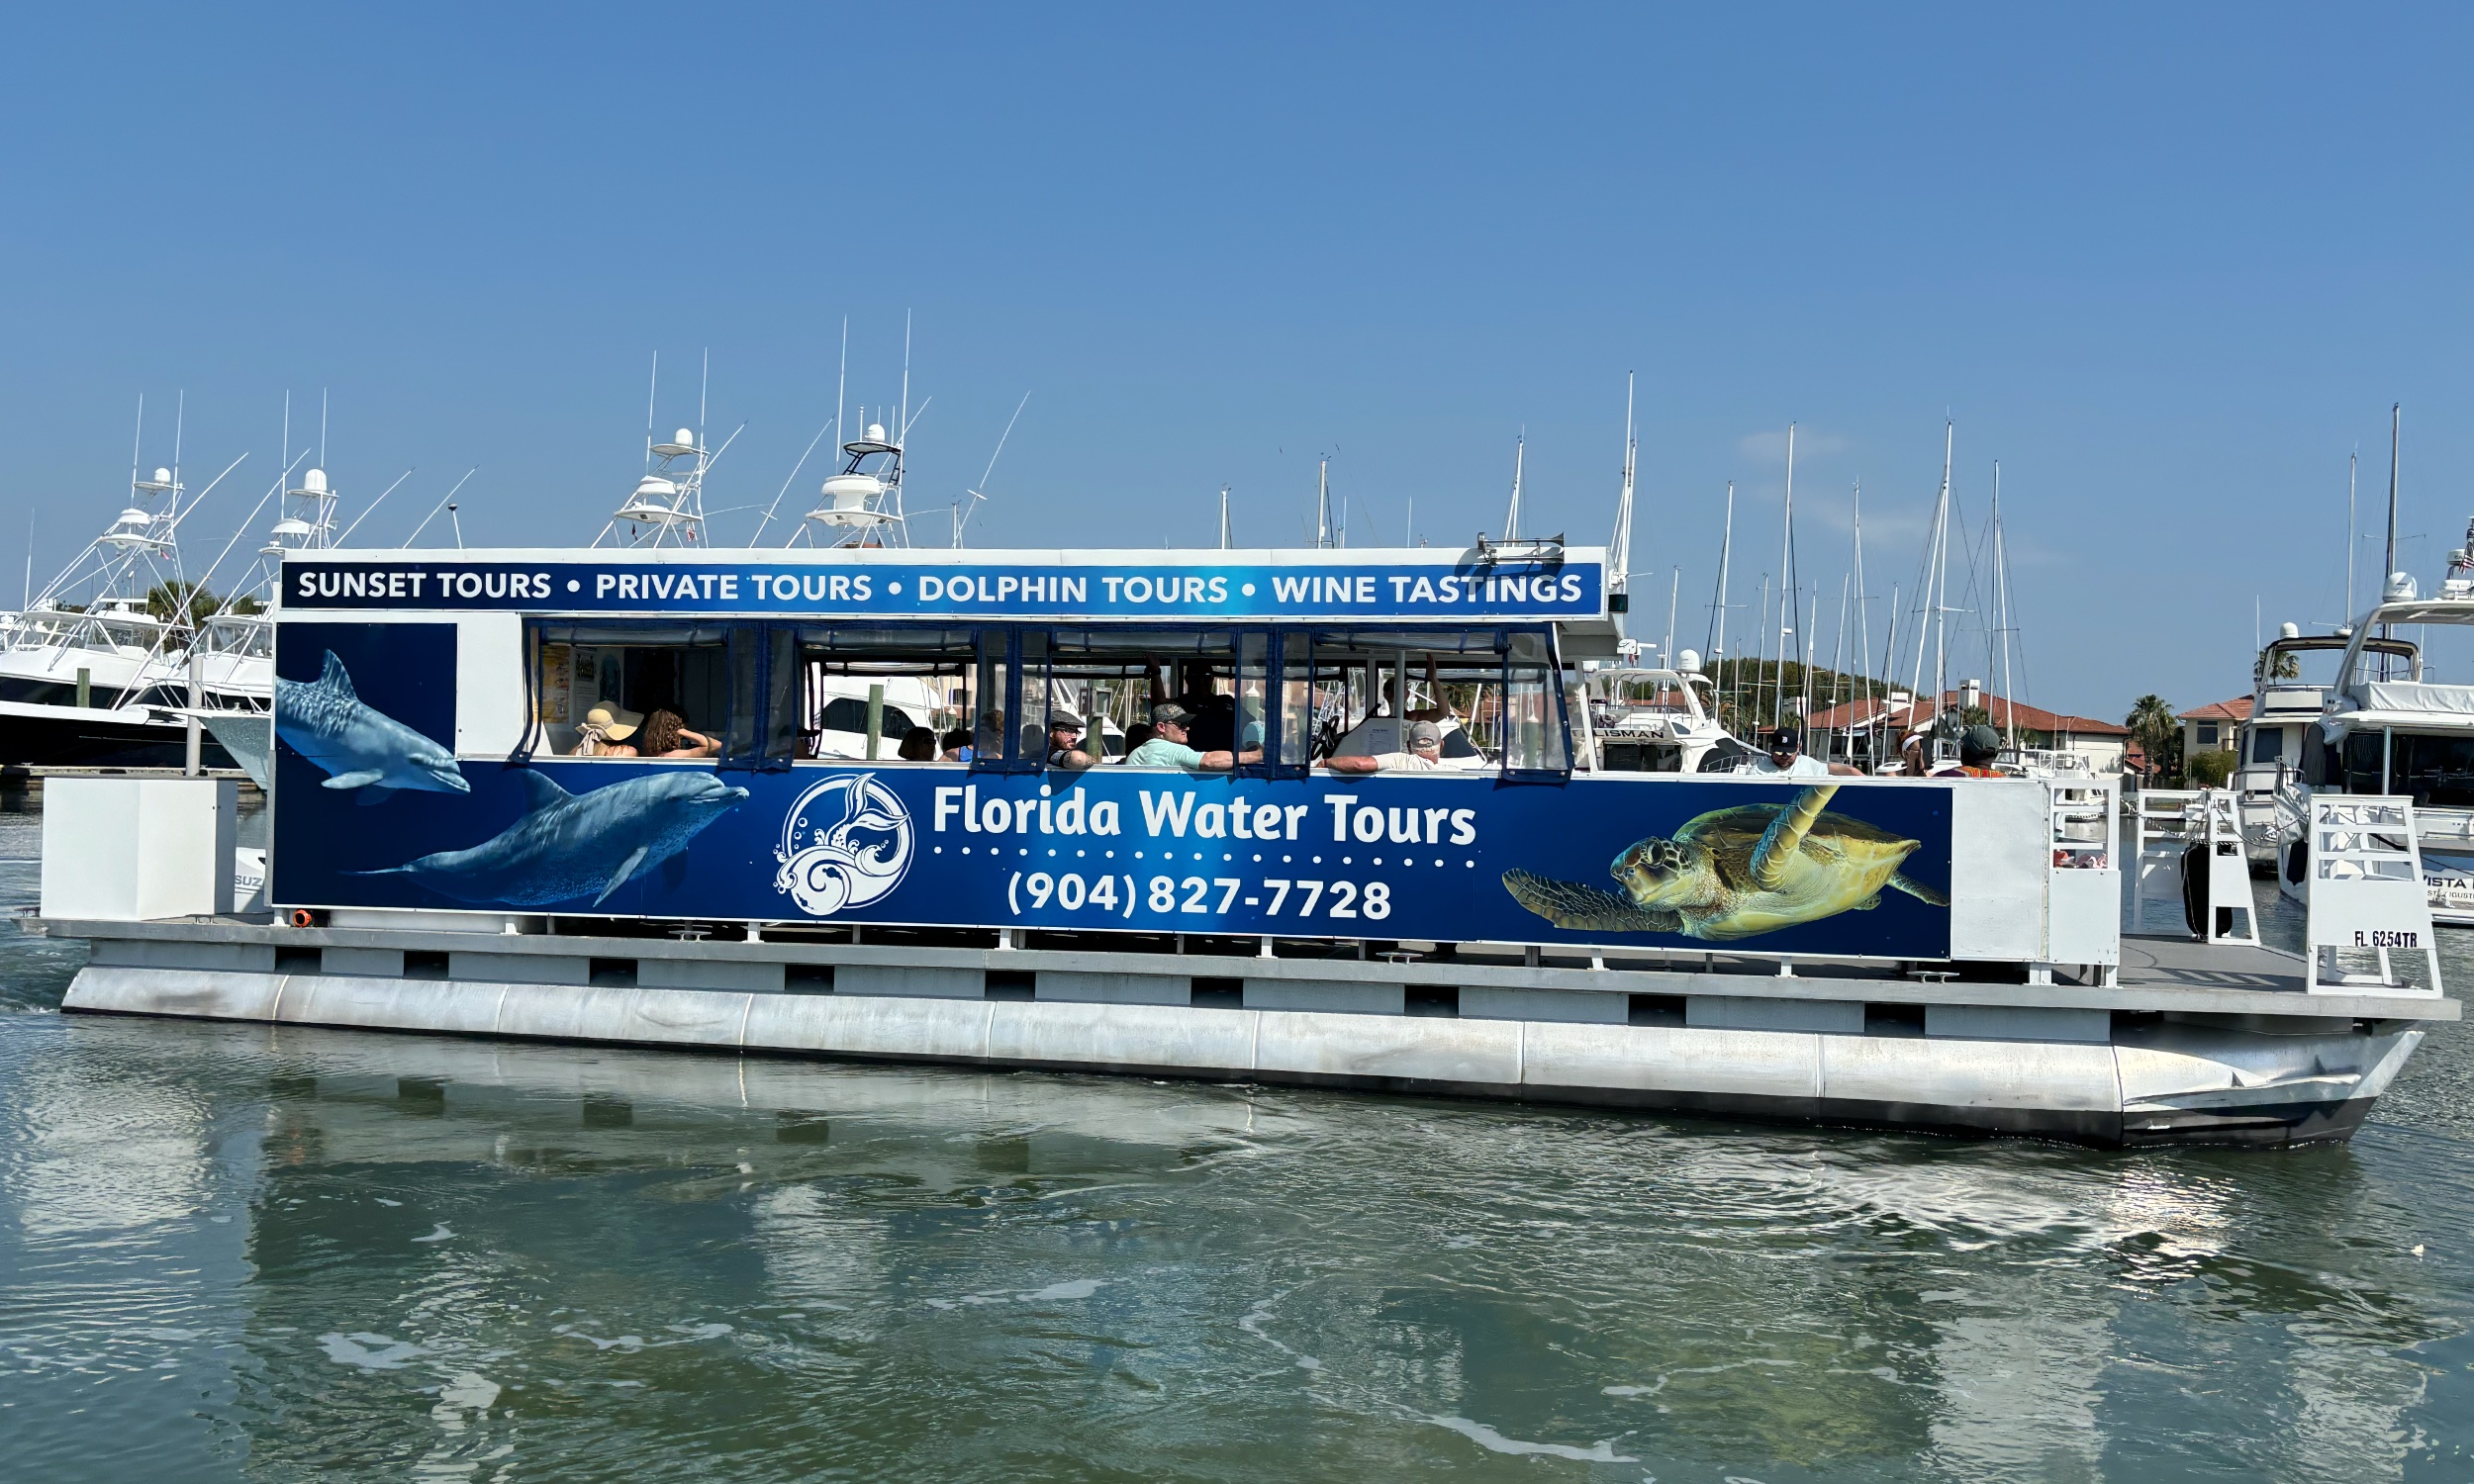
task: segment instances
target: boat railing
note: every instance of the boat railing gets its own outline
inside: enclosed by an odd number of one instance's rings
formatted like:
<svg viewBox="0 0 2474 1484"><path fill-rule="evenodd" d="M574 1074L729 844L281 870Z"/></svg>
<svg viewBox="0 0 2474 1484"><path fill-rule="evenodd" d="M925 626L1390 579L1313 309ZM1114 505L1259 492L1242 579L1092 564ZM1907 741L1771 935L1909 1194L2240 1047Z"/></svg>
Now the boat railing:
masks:
<svg viewBox="0 0 2474 1484"><path fill-rule="evenodd" d="M2131 811L2137 825L2137 855L2126 931L2133 935L2199 938L2207 943L2259 946L2255 913L2236 792L2224 789L2143 789L2132 796ZM2192 921L2194 907L2205 911L2200 920Z"/></svg>

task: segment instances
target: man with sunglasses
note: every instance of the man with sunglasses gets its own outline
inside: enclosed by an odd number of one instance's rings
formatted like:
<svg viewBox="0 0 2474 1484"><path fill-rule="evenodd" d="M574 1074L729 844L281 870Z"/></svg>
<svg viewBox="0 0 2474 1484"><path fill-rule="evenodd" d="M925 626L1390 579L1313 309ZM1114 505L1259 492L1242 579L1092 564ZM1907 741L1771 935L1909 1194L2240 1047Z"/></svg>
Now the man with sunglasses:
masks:
<svg viewBox="0 0 2474 1484"><path fill-rule="evenodd" d="M1786 777L1830 777L1832 772L1827 764L1802 753L1800 733L1793 727L1782 726L1767 734L1765 740L1766 754L1753 759L1747 771L1757 775Z"/></svg>

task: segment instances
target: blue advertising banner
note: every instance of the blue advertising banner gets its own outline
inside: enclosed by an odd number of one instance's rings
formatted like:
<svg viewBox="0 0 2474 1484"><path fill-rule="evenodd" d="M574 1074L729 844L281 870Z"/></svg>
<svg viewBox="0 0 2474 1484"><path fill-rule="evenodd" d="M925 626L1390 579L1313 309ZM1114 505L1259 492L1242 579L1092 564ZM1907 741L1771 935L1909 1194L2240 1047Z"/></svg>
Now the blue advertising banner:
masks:
<svg viewBox="0 0 2474 1484"><path fill-rule="evenodd" d="M1112 768L1038 776L979 776L958 765L809 765L774 773L720 772L709 764L546 759L530 767L463 762L468 792L422 783L414 765L343 789L311 759L289 754L279 764L272 873L277 904L551 911L699 919L1128 930L1423 940L1689 945L1756 940L1763 951L1917 959L1948 957L1951 805L1947 789L1860 783L1807 787L1685 778L1578 779L1564 787L1509 786L1486 774L1263 780ZM375 805L352 795L383 784L395 790Z"/></svg>
<svg viewBox="0 0 2474 1484"><path fill-rule="evenodd" d="M1094 618L1254 620L1301 619L1469 621L1596 617L1606 609L1603 563L1595 559L1482 562L1471 558L1289 565L1196 561L1191 553L1164 554L1159 562L1081 563L957 556L952 562L804 561L750 551L726 560L663 561L621 556L586 561L409 553L398 559L312 557L285 560L281 602L286 610L508 610L585 614L721 614L799 618Z"/></svg>

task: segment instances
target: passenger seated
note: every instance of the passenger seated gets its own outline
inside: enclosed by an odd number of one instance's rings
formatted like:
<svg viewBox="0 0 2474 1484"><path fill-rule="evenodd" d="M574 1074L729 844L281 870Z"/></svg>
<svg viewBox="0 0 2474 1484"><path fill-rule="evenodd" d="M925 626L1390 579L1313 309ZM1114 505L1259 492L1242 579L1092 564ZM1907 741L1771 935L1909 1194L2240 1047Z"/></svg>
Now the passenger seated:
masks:
<svg viewBox="0 0 2474 1484"><path fill-rule="evenodd" d="M966 729L957 727L946 732L941 739L943 752L942 761L968 763L973 758L972 733Z"/></svg>
<svg viewBox="0 0 2474 1484"><path fill-rule="evenodd" d="M1156 733L1150 722L1136 722L1127 728L1124 735L1125 750L1115 761L1121 765L1131 762L1134 753L1144 744L1152 740Z"/></svg>
<svg viewBox="0 0 2474 1484"><path fill-rule="evenodd" d="M686 728L686 716L675 709L663 706L654 708L646 714L635 755L646 758L689 759L715 756L719 750L719 743L713 738Z"/></svg>
<svg viewBox="0 0 2474 1484"><path fill-rule="evenodd" d="M1088 769L1103 760L1102 756L1085 750L1081 744L1084 726L1080 718L1067 710L1051 709L1047 739L1046 761L1050 767L1074 770Z"/></svg>
<svg viewBox="0 0 2474 1484"><path fill-rule="evenodd" d="M1213 672L1207 664L1189 663L1183 668L1181 693L1173 702L1189 714L1189 739L1192 747L1205 752L1228 750L1238 741L1235 699L1215 690ZM1156 662L1146 664L1153 706L1170 701Z"/></svg>
<svg viewBox="0 0 2474 1484"><path fill-rule="evenodd" d="M932 762L936 760L938 749L938 738L932 730L923 726L914 726L905 733L900 745L898 756L902 761L920 762Z"/></svg>
<svg viewBox="0 0 2474 1484"><path fill-rule="evenodd" d="M1792 777L1828 777L1832 771L1826 763L1802 753L1800 733L1795 727L1780 726L1767 736L1765 754L1751 757L1741 771L1758 775Z"/></svg>
<svg viewBox="0 0 2474 1484"><path fill-rule="evenodd" d="M573 755L583 757L635 757L638 751L625 740L636 734L643 721L643 716L611 702L602 702L591 708L579 729L579 739Z"/></svg>
<svg viewBox="0 0 2474 1484"><path fill-rule="evenodd" d="M1406 750L1371 755L1332 757L1324 760L1322 766L1330 772L1352 774L1436 771L1441 765L1442 730L1431 720L1410 721L1406 728Z"/></svg>
<svg viewBox="0 0 2474 1484"><path fill-rule="evenodd" d="M1189 771L1229 771L1237 762L1255 763L1262 757L1259 749L1240 754L1225 750L1199 751L1189 744L1189 727L1195 717L1178 702L1170 701L1154 705L1152 717L1153 737L1127 754L1127 764L1142 767L1172 767Z"/></svg>
<svg viewBox="0 0 2474 1484"><path fill-rule="evenodd" d="M1979 723L1966 728L1959 741L1960 760L1957 764L1942 766L1929 776L1937 778L1997 778L2001 776L1994 765L2001 750L2000 734L1990 725Z"/></svg>

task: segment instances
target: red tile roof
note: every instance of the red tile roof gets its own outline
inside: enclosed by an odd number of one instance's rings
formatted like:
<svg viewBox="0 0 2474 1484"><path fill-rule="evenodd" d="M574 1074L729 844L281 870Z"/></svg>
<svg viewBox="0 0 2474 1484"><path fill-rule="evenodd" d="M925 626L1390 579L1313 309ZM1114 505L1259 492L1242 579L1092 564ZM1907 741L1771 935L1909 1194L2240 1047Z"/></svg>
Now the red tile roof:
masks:
<svg viewBox="0 0 2474 1484"><path fill-rule="evenodd" d="M2252 713L2253 697L2246 696L2202 706L2179 714L2179 720L2225 720L2241 721L2249 719Z"/></svg>
<svg viewBox="0 0 2474 1484"><path fill-rule="evenodd" d="M1986 692L1980 700L1996 728L2009 729L2015 711L2016 725L2023 730L2087 737L2129 737L2128 729L2118 724L2088 717L2051 712L2024 702L2014 704L2004 697ZM1871 725L1878 716L1889 726L1904 729L1936 713L1930 703L1920 710L1906 702L1893 703L1877 700L1858 700L1817 711L1807 721L1807 728L1836 730ZM1961 692L1954 690L1945 693L1941 704L1951 709L1961 705Z"/></svg>

